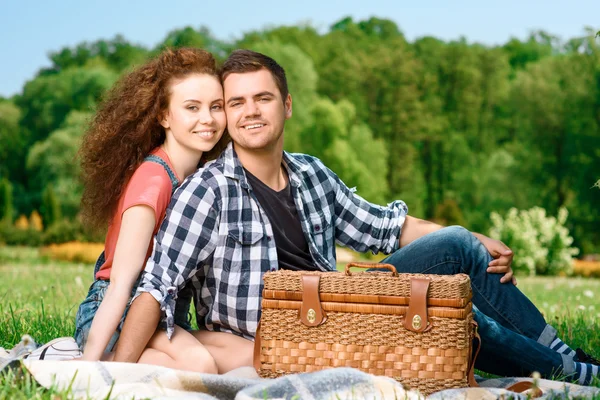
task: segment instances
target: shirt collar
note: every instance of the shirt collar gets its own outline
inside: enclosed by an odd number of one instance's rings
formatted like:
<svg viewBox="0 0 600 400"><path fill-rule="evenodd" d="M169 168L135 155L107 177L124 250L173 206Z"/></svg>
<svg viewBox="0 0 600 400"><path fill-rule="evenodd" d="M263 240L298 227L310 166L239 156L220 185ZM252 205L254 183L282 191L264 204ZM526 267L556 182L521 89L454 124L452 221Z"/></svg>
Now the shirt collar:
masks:
<svg viewBox="0 0 600 400"><path fill-rule="evenodd" d="M233 147L233 142L230 142L220 156L219 159L224 165L224 175L227 177L238 180L243 188L250 188L242 165ZM301 180L299 176L310 168L309 163L285 151L283 153L283 162L288 171L288 175L293 186L298 187L301 185Z"/></svg>

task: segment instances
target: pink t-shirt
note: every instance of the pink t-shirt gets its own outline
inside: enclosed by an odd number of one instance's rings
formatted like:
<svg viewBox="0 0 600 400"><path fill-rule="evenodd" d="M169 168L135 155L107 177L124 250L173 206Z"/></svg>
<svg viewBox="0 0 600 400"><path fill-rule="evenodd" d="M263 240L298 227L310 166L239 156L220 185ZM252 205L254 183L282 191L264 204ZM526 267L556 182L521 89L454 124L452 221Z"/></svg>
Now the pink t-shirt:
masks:
<svg viewBox="0 0 600 400"><path fill-rule="evenodd" d="M118 237L121 228L122 216L125 211L133 206L144 205L151 207L154 211L156 221L153 234L156 234L165 215L166 209L170 201L173 187L168 174L163 166L154 162L143 162L133 174L119 200L117 210L109 226L105 242L105 262L100 268L96 275L96 279L109 280ZM160 147L150 153L159 157L167 163L173 172L175 171L166 153ZM146 255L146 259L151 255L152 245L151 240ZM139 268L141 273L145 263L131 268Z"/></svg>

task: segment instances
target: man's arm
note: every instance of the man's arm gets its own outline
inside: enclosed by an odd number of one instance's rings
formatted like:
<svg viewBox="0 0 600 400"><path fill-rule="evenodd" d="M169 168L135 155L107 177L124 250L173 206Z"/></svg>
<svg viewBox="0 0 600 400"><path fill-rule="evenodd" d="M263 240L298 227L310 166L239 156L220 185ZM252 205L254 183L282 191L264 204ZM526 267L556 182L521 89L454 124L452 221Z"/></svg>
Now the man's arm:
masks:
<svg viewBox="0 0 600 400"><path fill-rule="evenodd" d="M138 361L143 351L157 328L161 316L160 305L151 294L145 292L135 299L131 305L117 344L113 361L134 363Z"/></svg>
<svg viewBox="0 0 600 400"><path fill-rule="evenodd" d="M202 178L195 178L185 182L174 195L168 208L166 216L154 240L153 255L148 259L135 295L122 330L113 361L136 362L155 331L164 309L166 318L168 338L173 333L174 325L175 300L178 292L212 254L218 241L219 214L217 207L217 199L213 191Z"/></svg>
<svg viewBox="0 0 600 400"><path fill-rule="evenodd" d="M502 242L488 237L479 233L472 233L484 246L494 259L489 264L487 268L488 273L504 274L501 279L501 283L511 282L516 285L516 281L511 267L513 256L513 252ZM428 234L443 228L441 225L428 221L409 216L406 216L401 232L399 240L400 247L403 247L417 239Z"/></svg>
<svg viewBox="0 0 600 400"><path fill-rule="evenodd" d="M410 216L407 215L404 222L399 239L399 246L403 247L407 245L417 239L428 234L436 231L444 227L435 223Z"/></svg>

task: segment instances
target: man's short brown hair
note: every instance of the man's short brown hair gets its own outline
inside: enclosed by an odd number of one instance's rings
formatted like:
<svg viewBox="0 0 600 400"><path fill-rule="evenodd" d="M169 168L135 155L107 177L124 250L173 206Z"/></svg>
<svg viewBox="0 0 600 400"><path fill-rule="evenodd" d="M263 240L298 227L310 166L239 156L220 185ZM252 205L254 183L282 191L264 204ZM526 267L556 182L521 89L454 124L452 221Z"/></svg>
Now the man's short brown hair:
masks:
<svg viewBox="0 0 600 400"><path fill-rule="evenodd" d="M273 59L263 54L249 50L244 49L240 49L232 52L223 65L221 71L221 81L224 82L228 75L234 73L245 73L258 71L262 69L268 70L273 77L282 97L282 101L285 101L289 92L285 72L283 68Z"/></svg>

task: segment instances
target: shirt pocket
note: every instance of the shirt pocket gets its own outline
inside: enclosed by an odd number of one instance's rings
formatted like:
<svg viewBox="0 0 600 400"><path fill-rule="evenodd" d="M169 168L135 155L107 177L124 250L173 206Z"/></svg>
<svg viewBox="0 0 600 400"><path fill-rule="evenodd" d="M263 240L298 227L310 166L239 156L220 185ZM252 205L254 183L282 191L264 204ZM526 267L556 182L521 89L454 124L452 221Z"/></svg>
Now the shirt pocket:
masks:
<svg viewBox="0 0 600 400"><path fill-rule="evenodd" d="M310 226L311 234L313 240L317 248L321 254L326 255L327 250L325 245L331 241L332 229L332 225L330 219L326 214L321 211L309 214L308 222Z"/></svg>
<svg viewBox="0 0 600 400"><path fill-rule="evenodd" d="M237 226L230 228L227 234L227 242L223 266L225 271L240 270L244 262L250 265L259 262L262 258L262 241L265 235L262 225L258 224L246 224Z"/></svg>

